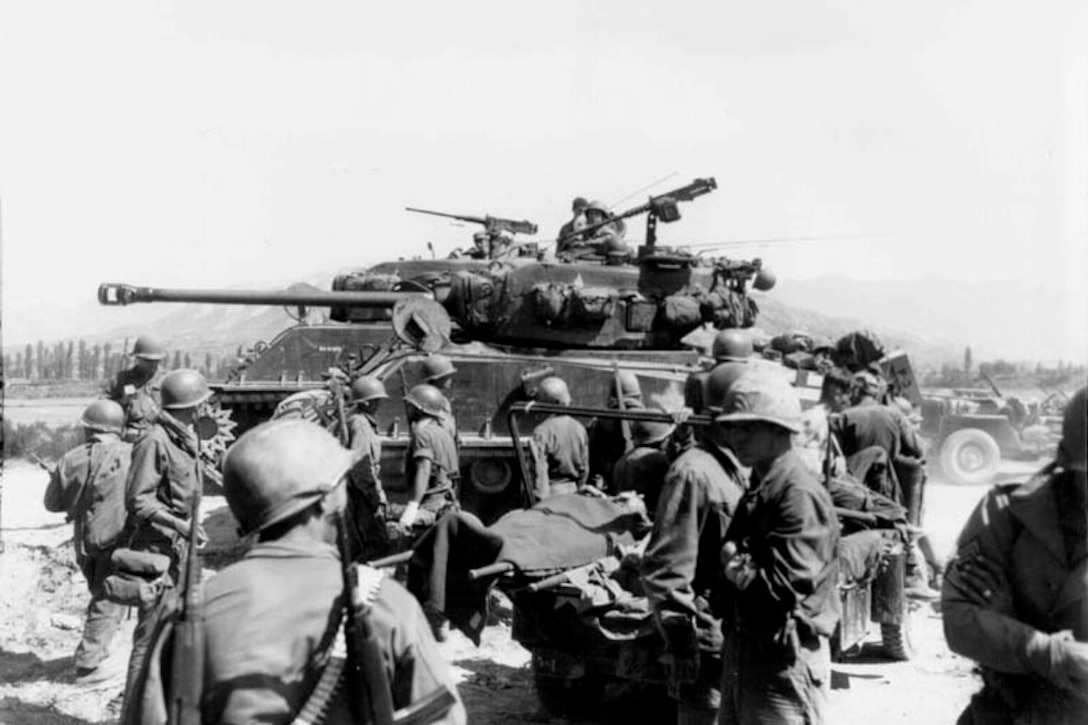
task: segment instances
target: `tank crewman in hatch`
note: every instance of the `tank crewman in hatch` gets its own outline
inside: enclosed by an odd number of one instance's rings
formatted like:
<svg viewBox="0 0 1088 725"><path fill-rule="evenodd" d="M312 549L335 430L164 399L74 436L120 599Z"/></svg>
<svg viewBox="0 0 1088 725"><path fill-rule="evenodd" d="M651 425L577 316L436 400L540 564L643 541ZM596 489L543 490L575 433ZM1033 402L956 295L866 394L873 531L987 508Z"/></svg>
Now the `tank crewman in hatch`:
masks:
<svg viewBox="0 0 1088 725"><path fill-rule="evenodd" d="M166 354L162 345L152 337L144 335L136 340L132 352L135 362L132 367L119 371L104 387L105 396L121 405L125 413L125 423L124 440L133 442L145 433L155 421L160 409L160 390L162 379L159 367Z"/></svg>
<svg viewBox="0 0 1088 725"><path fill-rule="evenodd" d="M1057 457L1025 485L998 485L988 492L969 519L958 540L956 557L949 565L942 592L942 608L945 636L952 650L981 664L984 689L975 695L958 722L967 725L986 723L1088 723L1088 494L1086 480L1088 465L1088 407L1085 388L1080 389L1066 408Z"/></svg>
<svg viewBox="0 0 1088 725"><path fill-rule="evenodd" d="M586 212L589 202L583 197L580 196L573 199L571 208L572 218L563 225L559 231L556 239L562 239L582 230L586 225Z"/></svg>
<svg viewBox="0 0 1088 725"><path fill-rule="evenodd" d="M792 435L800 431L801 407L797 393L782 378L754 369L739 378L729 390L716 421L727 427L726 435L741 464L752 467L750 487L739 504L720 553L725 581L722 597L724 638L721 724L797 722L825 723L831 673L829 640L840 617L840 602L837 590L839 526L830 495L793 447Z"/></svg>
<svg viewBox="0 0 1088 725"><path fill-rule="evenodd" d="M400 527L406 531L418 526L427 527L448 511L458 507L457 486L460 476L459 461L456 443L443 421L448 404L446 397L435 387L425 383L414 386L404 398L411 431L409 453L406 463L409 488L409 499L403 506L391 504L389 508L391 517L397 517Z"/></svg>
<svg viewBox="0 0 1088 725"><path fill-rule="evenodd" d="M589 471L589 443L587 433L583 425L570 416L561 414L551 414L534 427L532 437L540 456L537 474L537 499L542 500L554 495L577 493L586 485ZM536 395L536 401L568 407L571 403L571 396L567 385L560 377L551 376L540 381Z"/></svg>
<svg viewBox="0 0 1088 725"><path fill-rule="evenodd" d="M244 534L256 534L260 539L242 558L205 583L204 591L204 686L201 700L204 723L287 722L315 703L308 702L325 671L337 657L335 641L344 622L344 576L337 541L337 519L343 515L346 500L344 480L353 458L331 435L313 423L296 420L267 422L245 433L228 452L224 462L224 487L227 501ZM365 616L379 646L394 709L406 708L445 686L453 697L453 706L440 717L426 722L463 723L467 719L449 670L437 648L419 604L403 587L377 570L360 565L358 590L371 609ZM360 686L350 678L373 676L364 667L347 667L323 723L356 723L345 693L359 692Z"/></svg>
<svg viewBox="0 0 1088 725"><path fill-rule="evenodd" d="M721 569L719 557L725 534L747 484L736 460L725 447L724 429L715 425L701 433L696 443L683 451L667 469L654 514L653 526L642 562L641 577L657 629L666 643L662 662L666 665L669 695L677 701L678 723L713 723L717 718L721 701L722 632L720 618L711 612L711 597L719 587ZM706 401L712 410L720 409L721 397L711 389Z"/></svg>
<svg viewBox="0 0 1088 725"><path fill-rule="evenodd" d="M196 422L198 407L210 397L211 393L203 376L198 371L182 369L168 373L162 380L162 409L155 422L135 444L126 489L126 507L129 514L129 549L140 552L148 552L169 557L170 563L165 582L166 590L177 585L182 565L188 555L190 527L201 525L191 520L191 509L200 477L198 472ZM129 690L139 673L153 634L151 612L155 605L151 603L140 606L129 666ZM202 528L198 528L198 539L206 540Z"/></svg>
<svg viewBox="0 0 1088 725"><path fill-rule="evenodd" d="M132 446L121 439L125 415L120 405L110 400L97 400L87 407L79 421L84 437L84 443L65 454L52 472L44 497L45 509L56 512L63 511L74 525L73 543L76 562L85 577L91 594L81 640L75 654L75 684L89 684L102 681L122 672L115 672L101 666L109 654L110 645L127 608L106 598L104 582L111 569L111 555L121 539L126 520L125 489L131 460Z"/></svg>
<svg viewBox="0 0 1088 725"><path fill-rule="evenodd" d="M383 400L388 397L382 382L374 376L360 376L351 385L352 403L354 410L348 420L349 448L353 455L353 463L348 476L348 531L352 538L352 549L363 561L383 554L389 542L384 522L388 500L381 481L381 441L375 416Z"/></svg>

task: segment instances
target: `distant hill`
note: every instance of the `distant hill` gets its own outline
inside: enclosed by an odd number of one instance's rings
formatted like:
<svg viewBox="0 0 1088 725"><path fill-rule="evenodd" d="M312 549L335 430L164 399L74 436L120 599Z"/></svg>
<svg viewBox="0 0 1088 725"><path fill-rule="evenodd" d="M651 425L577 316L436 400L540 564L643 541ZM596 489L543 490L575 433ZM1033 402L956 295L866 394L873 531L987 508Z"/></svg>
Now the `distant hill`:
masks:
<svg viewBox="0 0 1088 725"><path fill-rule="evenodd" d="M201 304L143 304L120 308L106 308L92 303L82 307L65 310L62 318L50 318L47 307L40 311L42 339L48 343L59 339L82 338L90 342L121 341L149 331L157 335L170 347L194 353L231 353L241 345L247 346L259 340L268 341L293 323L282 307L254 307ZM857 329L873 329L890 349L906 349L919 367L939 367L942 362L962 360L962 348L950 343L934 342L920 335L898 329L875 311L883 309L877 304L843 306L844 313L830 314L807 303L819 296L805 292L806 287L791 283L781 286L788 293L783 296L777 288L769 293L755 293L762 312L757 325L771 335L800 329L811 335L835 338ZM12 326L25 338L28 320L17 320L14 326L5 318L5 342L12 339ZM847 281L836 283L837 294L842 295L853 287ZM310 279L309 283L327 289L331 276L324 280ZM47 329L64 330L57 336L44 335ZM4 350L14 352L20 347L7 343ZM310 314L319 316L319 310Z"/></svg>

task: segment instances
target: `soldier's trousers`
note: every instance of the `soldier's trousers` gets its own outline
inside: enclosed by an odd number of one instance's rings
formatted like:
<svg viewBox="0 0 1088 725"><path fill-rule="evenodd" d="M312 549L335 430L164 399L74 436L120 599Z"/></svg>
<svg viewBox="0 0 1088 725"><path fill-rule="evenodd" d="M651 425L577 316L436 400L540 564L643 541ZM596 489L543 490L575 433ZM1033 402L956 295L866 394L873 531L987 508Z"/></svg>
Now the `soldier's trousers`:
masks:
<svg viewBox="0 0 1088 725"><path fill-rule="evenodd" d="M795 653L784 652L781 647L768 639L725 625L723 653L722 703L720 721L721 725L816 725L826 722L831 673L829 638L820 636L802 640Z"/></svg>
<svg viewBox="0 0 1088 725"><path fill-rule="evenodd" d="M81 640L76 650L74 664L77 669L94 669L108 656L111 643L127 610L126 606L112 602L105 597L104 580L110 573L112 549L92 554L88 553L80 560L80 567L86 579L91 596L88 606Z"/></svg>

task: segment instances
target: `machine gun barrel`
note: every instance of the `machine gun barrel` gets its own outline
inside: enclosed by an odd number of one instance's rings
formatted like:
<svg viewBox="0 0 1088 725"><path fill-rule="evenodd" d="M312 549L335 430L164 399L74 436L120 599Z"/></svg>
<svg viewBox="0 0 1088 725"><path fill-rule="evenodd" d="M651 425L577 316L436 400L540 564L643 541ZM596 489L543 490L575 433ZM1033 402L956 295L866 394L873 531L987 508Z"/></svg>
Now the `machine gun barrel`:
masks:
<svg viewBox="0 0 1088 725"><path fill-rule="evenodd" d="M580 236L584 237L615 221L629 218L644 213L650 213L655 217L660 216L664 222L674 221L680 217L675 208L675 203L681 201L691 201L716 189L716 181L713 177L696 179L691 183L668 192L650 197L647 202L615 215L610 218L594 224L588 225L559 239L560 243ZM652 240L647 239L647 244L652 244Z"/></svg>
<svg viewBox="0 0 1088 725"><path fill-rule="evenodd" d="M606 408L579 406L567 406L548 403L528 402L515 402L510 407L510 414L524 414L533 412L546 414L557 413L578 417L592 417L636 421L674 423L674 418L670 413L645 409L633 409L619 410L611 408ZM703 415L690 415L683 423L695 426L704 426L711 425L714 421L713 416Z"/></svg>
<svg viewBox="0 0 1088 725"><path fill-rule="evenodd" d="M208 290L143 287L114 283L106 283L99 286L98 295L99 303L107 306L124 305L141 302L187 302L221 304L320 307L394 307L399 301L413 297L431 298L430 293L415 291L394 292L342 291L334 292L321 290L301 291Z"/></svg>

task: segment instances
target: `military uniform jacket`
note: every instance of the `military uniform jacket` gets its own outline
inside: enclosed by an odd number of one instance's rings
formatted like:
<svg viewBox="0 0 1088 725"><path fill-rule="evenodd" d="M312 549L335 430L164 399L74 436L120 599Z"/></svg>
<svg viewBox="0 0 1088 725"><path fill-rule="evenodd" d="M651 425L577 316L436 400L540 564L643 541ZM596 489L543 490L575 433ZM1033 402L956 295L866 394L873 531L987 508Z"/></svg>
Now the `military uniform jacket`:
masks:
<svg viewBox="0 0 1088 725"><path fill-rule="evenodd" d="M540 423L533 429L533 437L547 462L547 475L550 484L563 483L574 483L579 486L585 485L589 470L589 446L587 433L583 425L568 415L553 415Z"/></svg>
<svg viewBox="0 0 1088 725"><path fill-rule="evenodd" d="M184 436L173 430L169 430L161 423L157 423L133 446L132 461L126 492L126 507L139 524L146 522L157 512L164 511L183 520L189 518L198 480L195 439L192 435Z"/></svg>
<svg viewBox="0 0 1088 725"><path fill-rule="evenodd" d="M337 628L342 603L343 583L339 554L333 546L316 542L271 541L258 543L241 559L207 582L204 589L205 679L202 707L204 723L287 723L301 709L317 683ZM401 708L423 699L443 684L457 697L457 691L418 602L401 586L388 578L381 582L369 617L381 648L395 708ZM330 724L353 723L344 696L339 696L325 722ZM443 723L465 723L464 709L459 699Z"/></svg>
<svg viewBox="0 0 1088 725"><path fill-rule="evenodd" d="M406 462L408 482L414 481L417 461L424 458L432 462L431 478L426 495L444 492L451 489L455 480L459 478L459 460L455 440L443 423L436 418L426 417L417 422L413 427L409 455Z"/></svg>
<svg viewBox="0 0 1088 725"><path fill-rule="evenodd" d="M982 664L985 682L1003 699L1010 710L1028 722L1088 722L1088 705L1044 679L1039 673L1049 668L1048 654L1039 644L1039 634L1070 630L1078 641L1088 641L1088 563L1085 558L1084 500L1066 500L1069 488L1061 486L1059 478L1073 474L1060 470L1042 473L1021 486L999 486L989 491L972 514L958 539L956 559L951 563L941 596L945 635L951 649ZM960 590L958 569L974 556L981 556L999 565L1004 574L987 605L976 604Z"/></svg>
<svg viewBox="0 0 1088 725"><path fill-rule="evenodd" d="M778 637L793 619L800 634L831 636L840 617L840 604L837 589L839 525L829 493L806 467L800 455L793 449L775 459L764 473L753 471L750 488L740 503L725 540L735 542L740 553L750 553L758 573L754 581L742 592L726 582L726 600L734 604L727 612L727 619L735 626L761 636Z"/></svg>
<svg viewBox="0 0 1088 725"><path fill-rule="evenodd" d="M125 488L130 466L132 446L113 435L96 435L94 439L66 453L52 473L44 498L45 509L56 512L65 511L74 525L74 543L77 561L94 554L110 549L118 543L126 521Z"/></svg>
<svg viewBox="0 0 1088 725"><path fill-rule="evenodd" d="M381 442L376 423L373 417L367 414L356 414L349 419L350 449L356 458L352 470L352 483L366 491L383 491L380 480L381 462Z"/></svg>
<svg viewBox="0 0 1088 725"><path fill-rule="evenodd" d="M106 396L120 404L125 412L125 427L143 433L154 423L161 410L161 400L160 389L163 376L159 371L148 378L134 367L120 371L107 385L105 390ZM134 395L126 395L125 389L129 385L135 389Z"/></svg>
<svg viewBox="0 0 1088 725"><path fill-rule="evenodd" d="M641 576L644 588L658 624L665 633L690 626L691 620L700 614L720 578L720 553L726 531L745 490L745 484L737 463L724 451L708 449L698 445L687 450L668 467L658 502L652 530L642 562ZM701 634L700 639L704 649L714 650L715 643ZM720 628L714 623L716 644L720 648Z"/></svg>
<svg viewBox="0 0 1088 725"><path fill-rule="evenodd" d="M849 457L868 447L878 446L888 452L890 462L901 456L920 458L924 455L912 426L907 418L899 410L874 402L870 402L847 409L840 416L831 418L834 431L838 438L844 454Z"/></svg>

